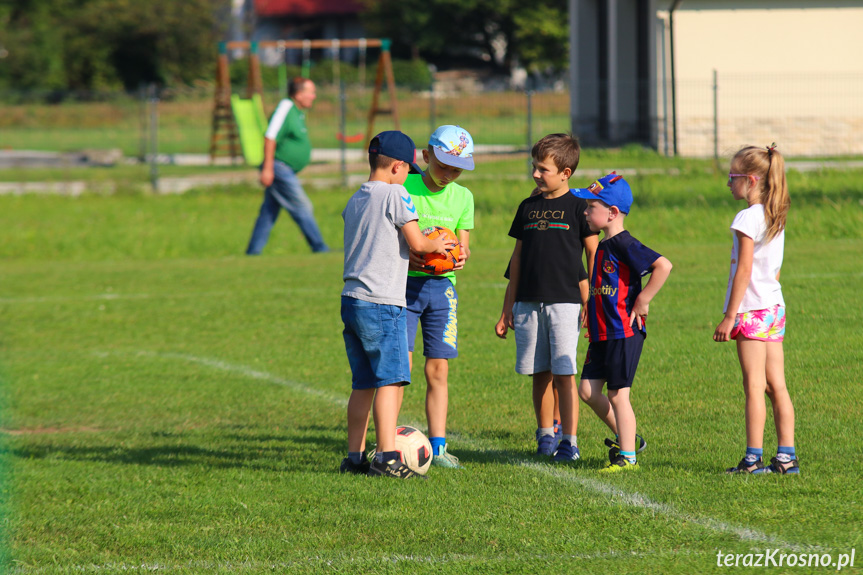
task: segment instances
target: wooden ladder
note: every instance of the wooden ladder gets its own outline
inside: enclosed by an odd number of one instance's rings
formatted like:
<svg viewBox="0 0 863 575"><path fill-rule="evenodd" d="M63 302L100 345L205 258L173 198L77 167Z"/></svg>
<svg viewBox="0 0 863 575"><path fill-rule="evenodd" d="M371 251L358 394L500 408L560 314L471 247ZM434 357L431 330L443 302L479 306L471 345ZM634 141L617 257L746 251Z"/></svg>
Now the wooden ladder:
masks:
<svg viewBox="0 0 863 575"><path fill-rule="evenodd" d="M397 97L391 59L390 48L391 41L388 39L380 39L381 51L377 71L372 103L369 109L366 136L366 142L369 142L374 135L373 129L374 129L375 118L380 115L392 115L394 126L396 130L400 130L400 123L397 106ZM389 108L381 108L379 102L384 75L386 76L389 98Z"/></svg>

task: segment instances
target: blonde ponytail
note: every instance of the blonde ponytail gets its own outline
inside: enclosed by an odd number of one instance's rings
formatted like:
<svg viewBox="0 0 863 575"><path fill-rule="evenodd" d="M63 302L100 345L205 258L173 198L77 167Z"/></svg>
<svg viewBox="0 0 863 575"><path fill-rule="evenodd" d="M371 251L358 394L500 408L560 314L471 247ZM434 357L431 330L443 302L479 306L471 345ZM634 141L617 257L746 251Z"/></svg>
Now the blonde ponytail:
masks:
<svg viewBox="0 0 863 575"><path fill-rule="evenodd" d="M764 241L770 241L785 228L787 215L790 205L790 198L785 173L785 163L783 157L774 144L765 148L749 146L743 148L735 156L732 162L744 173L759 176L760 188L760 200L764 207L767 229Z"/></svg>

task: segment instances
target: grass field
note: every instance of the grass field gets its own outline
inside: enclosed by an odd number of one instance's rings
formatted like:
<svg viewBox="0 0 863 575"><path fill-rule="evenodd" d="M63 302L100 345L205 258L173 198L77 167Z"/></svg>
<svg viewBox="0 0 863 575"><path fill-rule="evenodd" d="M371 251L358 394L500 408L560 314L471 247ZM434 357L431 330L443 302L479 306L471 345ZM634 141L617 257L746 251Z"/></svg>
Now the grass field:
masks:
<svg viewBox="0 0 863 575"><path fill-rule="evenodd" d="M506 234L514 208L532 184L482 177L492 166L481 166L462 181L474 191L477 213L471 260L459 277L460 358L451 362L449 444L467 467L462 471L431 469L428 482L401 482L341 476L336 471L346 447L345 412L351 379L340 333L341 254L311 255L287 215L277 224L264 257L242 257L260 199L259 189L228 188L171 196L0 197L0 358L5 566L8 573L106 573L130 571L184 573L700 573L736 570L717 566L717 553L770 553L810 556L863 552L863 490L860 479L863 347L860 255L863 251L863 171L790 174L792 197L782 281L788 308L785 369L796 410L801 477L728 477L720 471L738 461L744 448L743 395L734 347L710 340L721 314L730 250L729 223L741 206L732 202L721 176L693 167L676 176L631 176L637 201L626 227L676 265L669 280L651 307L651 326L632 399L647 442L639 474L607 478L596 472L606 459L605 429L583 405L578 437L583 459L575 465L552 466L536 456L529 378L514 374L515 341L493 336L505 285L502 275L513 244ZM323 233L331 245L341 245L341 211L352 190L338 189L312 194ZM424 427L422 361L418 361L399 421ZM787 562L776 573L830 572L837 567L787 567ZM776 445L769 414L764 453L772 455Z"/></svg>

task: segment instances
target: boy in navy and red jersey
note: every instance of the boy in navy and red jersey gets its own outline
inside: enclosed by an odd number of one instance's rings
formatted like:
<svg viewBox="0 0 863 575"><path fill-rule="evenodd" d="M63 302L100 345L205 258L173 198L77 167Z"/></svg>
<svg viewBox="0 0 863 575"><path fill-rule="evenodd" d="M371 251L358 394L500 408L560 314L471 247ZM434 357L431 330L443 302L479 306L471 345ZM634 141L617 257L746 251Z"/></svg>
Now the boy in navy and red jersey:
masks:
<svg viewBox="0 0 863 575"><path fill-rule="evenodd" d="M610 463L601 471L612 472L638 469L636 455L646 444L636 433L636 418L630 402L630 391L646 335L646 320L650 303L669 276L672 266L669 260L645 246L624 229L624 219L631 209L633 198L630 186L622 177L612 173L600 179L587 188L572 190L576 196L587 200L588 206L585 215L591 230L602 231L604 235L597 248L590 283L587 311L589 343L578 394L616 435L614 440L607 439ZM650 278L642 290L641 278L648 273ZM608 389L607 397L601 393L606 382Z"/></svg>

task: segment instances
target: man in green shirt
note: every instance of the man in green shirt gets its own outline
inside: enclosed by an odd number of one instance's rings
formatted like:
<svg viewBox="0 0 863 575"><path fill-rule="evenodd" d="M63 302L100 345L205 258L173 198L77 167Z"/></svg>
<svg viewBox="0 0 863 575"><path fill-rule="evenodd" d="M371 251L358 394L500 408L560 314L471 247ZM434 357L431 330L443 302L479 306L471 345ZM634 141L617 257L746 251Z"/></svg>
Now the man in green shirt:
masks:
<svg viewBox="0 0 863 575"><path fill-rule="evenodd" d="M264 159L261 169L260 181L265 186L264 199L246 253L251 256L260 254L267 242L272 228L282 207L290 214L299 227L314 252L328 252L329 248L324 241L314 216L312 204L302 187L297 175L309 162L311 154L311 145L306 127L304 110L310 109L316 97L315 84L307 78L297 77L291 80L289 87L289 98L281 101L272 116L264 137Z"/></svg>

